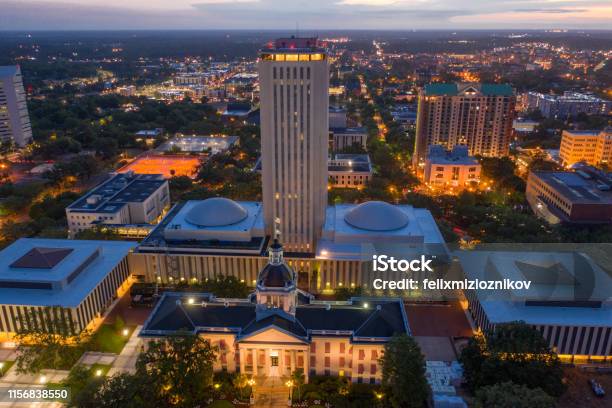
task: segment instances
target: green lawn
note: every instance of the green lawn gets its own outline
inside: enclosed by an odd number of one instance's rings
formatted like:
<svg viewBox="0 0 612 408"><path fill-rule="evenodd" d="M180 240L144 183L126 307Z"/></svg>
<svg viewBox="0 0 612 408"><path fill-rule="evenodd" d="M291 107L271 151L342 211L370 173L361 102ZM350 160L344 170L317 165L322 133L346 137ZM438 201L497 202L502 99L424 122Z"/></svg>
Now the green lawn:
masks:
<svg viewBox="0 0 612 408"><path fill-rule="evenodd" d="M3 366L0 370L0 377L6 374L10 368L14 365L14 361L3 361Z"/></svg>
<svg viewBox="0 0 612 408"><path fill-rule="evenodd" d="M124 326L128 331L128 335L124 336L122 332L117 332L112 324L102 324L98 330L92 335L87 344L87 350L91 351L106 352L119 354L127 342L135 327L136 326Z"/></svg>

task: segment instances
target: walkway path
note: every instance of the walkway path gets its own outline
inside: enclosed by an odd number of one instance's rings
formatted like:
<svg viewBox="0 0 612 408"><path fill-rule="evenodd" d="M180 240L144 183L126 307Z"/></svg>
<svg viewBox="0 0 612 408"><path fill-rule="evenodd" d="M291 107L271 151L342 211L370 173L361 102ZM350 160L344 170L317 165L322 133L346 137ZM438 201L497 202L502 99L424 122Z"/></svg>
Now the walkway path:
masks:
<svg viewBox="0 0 612 408"><path fill-rule="evenodd" d="M108 377L117 373L126 372L134 373L135 369L136 361L141 351L142 340L138 336L143 326L139 325L132 333L131 337L115 360L111 368L108 373Z"/></svg>
<svg viewBox="0 0 612 408"><path fill-rule="evenodd" d="M268 377L260 384L258 383L263 380L259 380L255 388L254 397L255 395L255 408L274 408L287 407L287 403L289 394L289 390L284 384L280 377Z"/></svg>

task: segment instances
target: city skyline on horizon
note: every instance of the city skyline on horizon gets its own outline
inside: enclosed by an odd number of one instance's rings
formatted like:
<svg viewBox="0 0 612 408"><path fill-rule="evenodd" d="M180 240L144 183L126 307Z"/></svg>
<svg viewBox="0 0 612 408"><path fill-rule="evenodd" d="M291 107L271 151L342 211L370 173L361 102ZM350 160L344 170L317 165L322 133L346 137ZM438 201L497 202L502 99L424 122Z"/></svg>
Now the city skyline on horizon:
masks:
<svg viewBox="0 0 612 408"><path fill-rule="evenodd" d="M380 30L450 29L607 29L612 18L612 7L608 2L600 0L548 1L543 0L473 1L468 4L459 4L451 0L314 0L307 3L275 0L177 0L171 3L160 0L101 1L97 0L1 0L0 5L3 11L0 17L0 30L45 30L202 29L293 29L298 25L306 30L353 29Z"/></svg>

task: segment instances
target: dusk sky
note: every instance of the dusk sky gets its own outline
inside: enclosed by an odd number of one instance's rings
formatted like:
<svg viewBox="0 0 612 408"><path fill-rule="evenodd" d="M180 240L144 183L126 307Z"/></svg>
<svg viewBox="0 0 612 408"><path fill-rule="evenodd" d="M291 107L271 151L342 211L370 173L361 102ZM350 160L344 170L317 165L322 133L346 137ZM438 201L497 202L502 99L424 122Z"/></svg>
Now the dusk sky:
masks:
<svg viewBox="0 0 612 408"><path fill-rule="evenodd" d="M612 28L612 2L608 0L377 0L0 0L0 30L93 29L293 29L297 23L303 29L473 29L508 28L538 29L553 28L608 29Z"/></svg>

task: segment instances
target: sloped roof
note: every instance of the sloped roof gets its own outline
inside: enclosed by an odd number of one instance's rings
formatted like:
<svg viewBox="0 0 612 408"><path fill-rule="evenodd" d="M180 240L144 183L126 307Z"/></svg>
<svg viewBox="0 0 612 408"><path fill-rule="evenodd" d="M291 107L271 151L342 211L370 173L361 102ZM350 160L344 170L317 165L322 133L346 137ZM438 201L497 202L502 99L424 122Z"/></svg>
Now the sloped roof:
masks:
<svg viewBox="0 0 612 408"><path fill-rule="evenodd" d="M74 250L70 248L57 248L37 247L32 249L25 254L10 265L11 268L26 268L47 269L51 269L61 262L65 257Z"/></svg>
<svg viewBox="0 0 612 408"><path fill-rule="evenodd" d="M350 303L327 305L323 303L306 304L297 306L295 317L279 309L271 309L257 314L255 305L244 302L224 303L220 300L212 300L204 305L197 297L192 304L186 304L186 299L195 296L210 296L210 294L165 293L144 326L142 335L158 335L187 329L193 332L220 331L234 332L240 338L274 327L307 341L313 332L328 332L324 335L333 335L337 332L344 332L337 335L347 336L349 331L353 337L366 338L388 338L397 333L409 333L408 324L405 317L401 302L397 299L353 299Z"/></svg>
<svg viewBox="0 0 612 408"><path fill-rule="evenodd" d="M286 317L279 313L273 313L268 316L260 320L255 320L245 327L241 333L243 337L272 327L276 327L286 332L301 338L307 337L307 333L301 323L296 319L291 319Z"/></svg>
<svg viewBox="0 0 612 408"><path fill-rule="evenodd" d="M484 95L489 96L510 96L514 94L512 87L508 84L486 84L488 83L481 84L477 83L473 84L440 83L439 83L425 84L424 91L425 95L432 96L454 96L459 94L460 90L467 89L471 87L477 90Z"/></svg>

